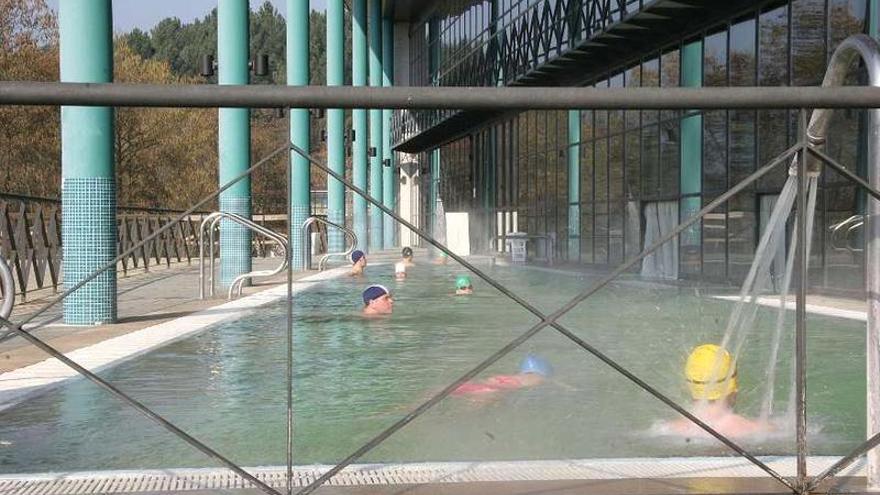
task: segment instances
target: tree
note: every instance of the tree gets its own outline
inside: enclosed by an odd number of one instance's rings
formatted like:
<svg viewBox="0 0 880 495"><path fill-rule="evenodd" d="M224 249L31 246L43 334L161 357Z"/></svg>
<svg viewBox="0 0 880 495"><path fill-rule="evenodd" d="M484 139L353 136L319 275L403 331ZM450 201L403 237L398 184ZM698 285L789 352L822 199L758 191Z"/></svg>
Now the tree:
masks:
<svg viewBox="0 0 880 495"><path fill-rule="evenodd" d="M60 115L57 107L41 106L24 107L23 106L0 106L0 174L0 191L39 196L58 197L60 183ZM56 17L43 0L0 0L0 80L37 81L55 81L59 80L58 63L58 38Z"/></svg>

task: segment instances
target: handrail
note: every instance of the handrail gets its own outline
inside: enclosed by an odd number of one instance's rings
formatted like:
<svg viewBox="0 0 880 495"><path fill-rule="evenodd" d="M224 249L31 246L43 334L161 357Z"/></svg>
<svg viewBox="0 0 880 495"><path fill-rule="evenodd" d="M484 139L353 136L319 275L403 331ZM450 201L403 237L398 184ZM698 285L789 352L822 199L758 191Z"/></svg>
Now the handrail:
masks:
<svg viewBox="0 0 880 495"><path fill-rule="evenodd" d="M285 269L287 265L287 258L288 245L287 240L284 236L235 213L218 211L207 215L202 221L199 228L199 299L205 299L204 291L205 281L204 266L205 226L210 222L208 230L210 245L210 287L209 296L213 297L215 292L214 273L214 232L219 221L225 219L232 221L274 240L283 246L285 254L281 265L275 271L256 271L240 275L236 278L230 286L228 297L232 298L233 290L237 284L243 284L244 279L256 276L267 276L276 274ZM242 288L239 286L239 295Z"/></svg>
<svg viewBox="0 0 880 495"><path fill-rule="evenodd" d="M225 217L250 229L274 240L280 244L284 250L284 260L280 266L275 270L263 270L253 271L237 276L230 285L227 298L232 299L237 284L239 296L243 287L244 280L256 276L269 276L274 275L286 268L287 260L287 252L288 246L286 238L262 225L257 224L250 219L234 213L228 212L221 212L225 215L214 215L208 230L209 234L209 245L214 247L214 234L216 226L221 219ZM214 297L214 259L212 250L210 259L211 279L211 285L210 296Z"/></svg>
<svg viewBox="0 0 880 495"><path fill-rule="evenodd" d="M847 250L852 250L852 249L847 241L845 246L841 246L836 242L839 238L838 233L842 228L854 224L863 225L864 221L863 215L853 215L837 223L828 227L831 233L831 247L836 250L840 251ZM846 232L843 240L846 241L852 228L851 226Z"/></svg>
<svg viewBox="0 0 880 495"><path fill-rule="evenodd" d="M851 239L851 234L853 230L863 227L865 223L865 219L861 219L848 228L846 232L845 237L847 247L851 252L856 253L863 252L865 249L853 246Z"/></svg>
<svg viewBox="0 0 880 495"><path fill-rule="evenodd" d="M344 252L334 253L326 253L319 261L319 272L325 269L328 258L332 256L341 256L345 257L351 254L354 250L358 243L357 236L354 231L343 226L317 216L311 216L304 221L301 227L303 238L303 266L305 271L311 269L311 254L309 238L309 228L315 223L319 223L339 229L350 239L351 243L349 247Z"/></svg>
<svg viewBox="0 0 880 495"><path fill-rule="evenodd" d="M6 260L3 256L0 256L0 287L2 287L3 295L3 300L1 305L0 303L0 317L7 318L11 315L12 307L14 303L15 295L15 287L13 274Z"/></svg>

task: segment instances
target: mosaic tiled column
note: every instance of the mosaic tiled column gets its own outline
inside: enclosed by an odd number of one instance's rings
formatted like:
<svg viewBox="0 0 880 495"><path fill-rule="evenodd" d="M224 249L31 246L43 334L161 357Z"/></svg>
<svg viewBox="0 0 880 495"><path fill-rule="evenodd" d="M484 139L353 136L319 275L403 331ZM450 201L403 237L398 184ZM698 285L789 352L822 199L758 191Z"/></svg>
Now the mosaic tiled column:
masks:
<svg viewBox="0 0 880 495"><path fill-rule="evenodd" d="M113 124L113 109L108 107L76 107L66 106L61 109L62 166L62 217L63 279L67 290L103 266L111 262L117 253L115 168L113 154L114 131ZM111 82L113 70L112 55L112 13L110 0L68 0L59 4L60 58L60 77L62 82ZM116 269L111 267L64 299L64 320L66 324L83 325L113 322L117 316L116 293Z"/></svg>
<svg viewBox="0 0 880 495"><path fill-rule="evenodd" d="M568 231L568 261L579 262L580 242L580 209L579 205L580 165L580 111L574 110L568 112Z"/></svg>
<svg viewBox="0 0 880 495"><path fill-rule="evenodd" d="M383 199L383 171L382 160L383 152L382 129L382 109L370 109L369 114L370 136L370 176L369 193L372 198L380 203ZM378 87L382 85L382 41L381 0L368 0L369 28L369 86ZM378 207L370 206L370 250L382 250L384 246L384 219L384 214Z"/></svg>
<svg viewBox="0 0 880 495"><path fill-rule="evenodd" d="M396 169L394 154L391 148L391 125L392 109L382 109L382 163L383 191L382 205L394 211L396 206L395 195L396 189L395 185ZM389 87L393 85L393 19L385 16L382 21L382 65L383 71L382 86ZM395 244L395 230L396 222L390 215L384 214L384 220L383 231L385 248L392 248Z"/></svg>
<svg viewBox="0 0 880 495"><path fill-rule="evenodd" d="M351 0L352 18L352 86L365 86L367 82L367 31L366 0ZM352 128L353 132L352 153L352 182L363 191L367 191L367 158L368 151L367 144L368 140L367 113L366 109L352 109ZM353 197L353 218L354 230L358 240L358 249L366 252L368 248L368 217L367 200L356 193Z"/></svg>
<svg viewBox="0 0 880 495"><path fill-rule="evenodd" d="M344 84L344 9L343 0L329 0L327 4L327 55L326 80L327 86L340 86ZM344 109L328 109L327 114L327 163L330 168L341 175L345 175L344 120ZM341 182L328 176L328 199L327 214L329 221L341 225L345 225L345 188ZM328 231L328 246L329 252L341 252L345 250L345 239L343 231L331 227Z"/></svg>
<svg viewBox="0 0 880 495"><path fill-rule="evenodd" d="M290 232L291 265L293 269L300 270L305 268L305 261L302 255L305 240L302 235L301 226L311 213L310 202L310 165L307 159L298 153L291 151L290 162L291 169L290 202L291 234ZM288 18L287 31L287 84L294 86L304 86L309 84L309 0L288 0L287 5ZM290 113L290 139L293 144L307 152L310 148L310 121L308 109L292 109Z"/></svg>
<svg viewBox="0 0 880 495"><path fill-rule="evenodd" d="M220 0L218 4L218 83L222 85L243 85L249 83L249 52L248 48L249 32L249 8L247 0ZM219 153L219 182L221 187L248 169L250 165L250 130L249 109L235 108L220 108L219 115L218 149ZM252 271L251 244L252 232L245 227L227 220L222 220L220 235L220 285L225 288L229 286L237 276ZM222 193L219 202L221 210L251 218L251 177L246 177Z"/></svg>

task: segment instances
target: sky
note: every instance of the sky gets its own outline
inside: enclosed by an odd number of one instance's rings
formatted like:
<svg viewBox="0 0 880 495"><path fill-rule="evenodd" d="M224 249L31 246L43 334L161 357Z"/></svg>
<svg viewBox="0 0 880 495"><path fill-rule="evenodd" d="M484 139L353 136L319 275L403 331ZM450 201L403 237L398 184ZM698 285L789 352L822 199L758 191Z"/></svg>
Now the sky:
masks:
<svg viewBox="0 0 880 495"><path fill-rule="evenodd" d="M201 19L217 6L218 0L112 0L114 32L130 32L135 26L147 32L160 21L167 17L178 17L184 22L190 22L195 19ZM286 0L269 0L279 12L286 18ZM326 0L309 0L312 10L326 10ZM49 7L57 12L59 2L65 0L46 0ZM266 0L249 0L253 10L258 7Z"/></svg>

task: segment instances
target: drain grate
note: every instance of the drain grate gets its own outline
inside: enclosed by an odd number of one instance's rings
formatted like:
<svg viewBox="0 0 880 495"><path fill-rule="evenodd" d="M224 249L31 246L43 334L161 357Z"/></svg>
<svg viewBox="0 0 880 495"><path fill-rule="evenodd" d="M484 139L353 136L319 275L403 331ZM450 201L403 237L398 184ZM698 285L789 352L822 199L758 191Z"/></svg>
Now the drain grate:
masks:
<svg viewBox="0 0 880 495"><path fill-rule="evenodd" d="M763 478L767 475L747 461L736 458L638 458L536 461L420 463L408 464L363 464L349 466L327 482L328 486L363 486L496 481L604 480L638 478L743 477ZM227 490L249 488L250 484L227 469L170 469L141 471L107 471L9 475L0 476L0 495L60 495L141 493L146 492L184 492L198 490ZM282 467L245 468L260 480L278 489L285 488L286 468ZM332 466L317 465L294 468L293 487L298 488L307 486ZM768 457L760 459L784 476L795 476L795 457ZM808 473L818 473L837 461L839 457L808 457ZM864 476L864 459L842 472L840 476Z"/></svg>

